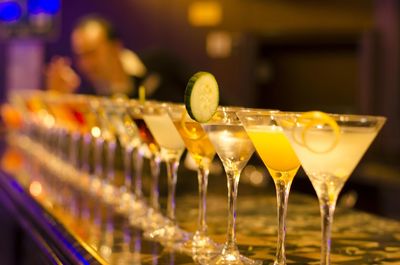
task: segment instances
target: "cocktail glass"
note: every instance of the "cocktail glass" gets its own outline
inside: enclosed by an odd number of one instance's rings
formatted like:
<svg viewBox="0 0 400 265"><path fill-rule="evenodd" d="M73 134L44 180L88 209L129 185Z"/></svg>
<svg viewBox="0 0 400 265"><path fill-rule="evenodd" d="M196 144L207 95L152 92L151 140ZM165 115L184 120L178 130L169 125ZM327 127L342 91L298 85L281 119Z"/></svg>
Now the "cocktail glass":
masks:
<svg viewBox="0 0 400 265"><path fill-rule="evenodd" d="M60 127L56 121L56 117L54 116L46 102L46 93L30 90L17 95L13 95L13 101L20 108L25 120L24 122L26 131L25 132L31 141L28 142L31 144L36 143L41 145L41 147L53 154L50 159L43 165L47 167L56 161L61 152L58 140L62 134L65 136L65 131ZM49 183L49 190L56 201L61 204L62 202L66 201L66 196L63 196L65 183L51 176L44 170L42 177L46 179L43 183ZM36 148L25 146L29 149L38 149Z"/></svg>
<svg viewBox="0 0 400 265"><path fill-rule="evenodd" d="M71 181L71 184L78 187L85 192L89 191L96 196L102 196L103 180L106 169L103 164L104 139L101 135L102 133L101 129L102 127L97 112L99 102L99 98L93 96L83 95L63 95L60 94L56 95L48 96L48 102L56 118L56 123L68 133L71 141L68 145L70 150L70 160L74 166L69 174L66 169L61 171L67 175L76 179ZM82 214L89 217L90 211L89 200L83 200ZM93 142L95 143L94 160L92 164L90 154ZM64 138L62 136L59 141L62 146Z"/></svg>
<svg viewBox="0 0 400 265"><path fill-rule="evenodd" d="M118 204L120 211L130 213L132 212L136 217L145 211L145 206L141 197L138 199L132 191L133 186L132 183L133 178L132 173L133 169L132 166L133 154L137 154L140 150L142 143L139 136L139 132L137 127L130 117L128 113L129 100L123 97L115 97L115 98L104 100L103 104L108 122L113 126L123 150L124 183L118 192L120 196L120 200ZM139 196L141 196L141 184L139 187L135 187L135 190L139 189ZM135 168L139 168L141 174L142 167L140 165ZM136 102L133 99L132 102Z"/></svg>
<svg viewBox="0 0 400 265"><path fill-rule="evenodd" d="M277 250L274 265L281 265L286 264L285 250L286 218L287 206L290 189L293 179L297 172L300 166L300 162L292 148L281 127L277 123L275 116L279 111L245 110L237 113L247 133L254 145L257 152L267 168L274 181L276 190L277 200L278 230Z"/></svg>
<svg viewBox="0 0 400 265"><path fill-rule="evenodd" d="M47 149L52 152L56 155L60 154L59 146L57 145L58 141L51 141L58 139L61 133L61 131L55 122L55 116L51 112L45 102L45 94L38 91L32 91L23 94L22 97L24 100L27 111L28 122L27 123L30 128L29 129L31 135L31 139L40 143Z"/></svg>
<svg viewBox="0 0 400 265"><path fill-rule="evenodd" d="M209 256L217 254L218 248L215 242L210 239L207 234L206 211L206 201L208 178L210 165L215 155L215 149L206 133L200 124L190 118L184 105L174 104L170 104L168 110L169 115L183 140L188 151L194 160L198 168L199 209L198 220L198 227L192 238L184 243L184 249L191 252L194 252L196 256Z"/></svg>
<svg viewBox="0 0 400 265"><path fill-rule="evenodd" d="M102 185L102 196L105 201L112 204L117 203L116 199L115 178L115 158L117 142L117 133L116 129L107 117L106 110L106 100L102 98L97 98L97 100L92 100L91 103L93 113L97 116L99 132L101 133L97 139L104 143L106 148L105 159L105 164L106 168L105 173L105 178ZM102 152L105 152L104 147Z"/></svg>
<svg viewBox="0 0 400 265"><path fill-rule="evenodd" d="M386 118L374 116L343 115L331 114L327 114L320 112L308 112L299 114L291 113L283 114L277 116L277 120L290 142L313 186L318 196L322 221L322 233L321 264L326 265L330 264L331 235L331 227L335 208L338 195L344 184L351 174L385 122Z"/></svg>
<svg viewBox="0 0 400 265"><path fill-rule="evenodd" d="M92 128L97 126L97 120L91 110L90 102L96 98L92 96L76 95L59 95L56 100L50 100L56 117L56 121L61 121L61 127L66 128L71 136L70 149L71 147L70 161L78 168L88 176L90 172L90 160L89 155L92 139ZM79 148L82 152L80 162L78 158Z"/></svg>
<svg viewBox="0 0 400 265"><path fill-rule="evenodd" d="M159 240L168 245L178 245L187 240L188 235L177 226L175 214L175 194L177 178L177 171L181 156L185 148L185 145L168 114L167 110L168 104L154 103L146 103L144 109L143 118L150 131L159 145L161 150L161 156L166 163L167 167L168 187L167 212L167 221L165 226L154 231L149 235L154 239Z"/></svg>
<svg viewBox="0 0 400 265"><path fill-rule="evenodd" d="M67 107L66 102L72 101L75 97L71 95L63 97L57 94L43 93L42 98L44 104L48 110L49 113L52 113L54 124L54 137L49 136L50 140L53 137L52 142L54 157L51 163L60 165L58 169L60 173L59 177L70 184L81 187L82 183L87 183L78 177L78 158L80 135L80 131L76 124L75 118L71 113L70 109ZM70 201L73 209L75 208L76 202L73 198ZM61 159L69 163L59 163ZM79 182L75 180L82 180ZM56 158L57 155L59 159Z"/></svg>
<svg viewBox="0 0 400 265"><path fill-rule="evenodd" d="M159 199L159 188L158 184L159 180L161 159L160 148L158 144L147 126L143 119L144 108L144 104L137 101L131 100L126 108L130 118L136 125L138 129L138 133L141 140L141 144L135 153L135 170L136 174L135 189L136 196L142 196L141 189L141 177L143 156L147 153L149 153L151 177L150 204L145 214L144 218L131 220L137 225L143 228L145 235L147 235L165 224L165 219L160 212Z"/></svg>
<svg viewBox="0 0 400 265"><path fill-rule="evenodd" d="M218 155L222 162L227 175L228 195L228 222L227 239L221 252L214 258L209 261L208 264L258 264L258 262L240 255L236 242L236 233L235 229L236 221L236 203L239 179L242 170L254 152L254 147L243 126L236 114L242 108L226 107L220 107L209 122L202 125L213 145Z"/></svg>
<svg viewBox="0 0 400 265"><path fill-rule="evenodd" d="M94 174L90 179L90 189L95 195L100 196L107 201L111 203L114 198L114 190L112 186L114 179L114 163L116 143L116 133L113 127L106 120L103 99L99 97L78 95L62 96L59 100L62 104L53 110L59 113L60 119L64 121L64 126L70 129L72 134L80 134L83 139L82 168L83 172L90 174L90 162L89 151L93 140L94 148L93 152L94 156L93 168ZM72 145L73 152L77 152L78 142ZM105 153L105 161L102 160ZM104 151L107 146L107 153ZM73 156L77 157L77 154Z"/></svg>

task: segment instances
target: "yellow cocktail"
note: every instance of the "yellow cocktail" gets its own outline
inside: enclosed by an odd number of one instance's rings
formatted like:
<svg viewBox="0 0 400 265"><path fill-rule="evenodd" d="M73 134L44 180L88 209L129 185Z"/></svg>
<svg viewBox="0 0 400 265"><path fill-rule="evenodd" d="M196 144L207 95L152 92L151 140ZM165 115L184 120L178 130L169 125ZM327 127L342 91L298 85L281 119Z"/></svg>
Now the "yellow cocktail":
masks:
<svg viewBox="0 0 400 265"><path fill-rule="evenodd" d="M237 114L242 122L245 129L260 156L267 168L274 181L276 190L277 198L278 228L278 235L276 255L274 265L281 265L286 264L285 249L285 237L286 227L285 222L288 198L292 181L300 166L300 163L296 155L284 133L281 127L277 125L275 116L280 112L275 111L251 110L244 110Z"/></svg>
<svg viewBox="0 0 400 265"><path fill-rule="evenodd" d="M279 126L255 126L247 128L247 132L254 145L257 152L266 166L274 181L282 180L286 182L287 184L291 182L297 171L300 166L300 163L289 142Z"/></svg>
<svg viewBox="0 0 400 265"><path fill-rule="evenodd" d="M169 115L182 139L188 151L194 160L198 168L199 196L199 208L198 227L193 237L184 244L185 249L190 252L195 251L197 256L200 253L209 255L213 254L217 250L215 243L207 236L206 213L206 198L208 178L209 169L211 162L215 155L215 150L208 136L200 124L189 117L184 106L175 104L177 105L169 105Z"/></svg>
<svg viewBox="0 0 400 265"><path fill-rule="evenodd" d="M192 121L175 121L174 123L176 127L184 142L187 149L192 156L198 166L205 162L211 162L215 155L215 151L213 146L208 137L199 123Z"/></svg>

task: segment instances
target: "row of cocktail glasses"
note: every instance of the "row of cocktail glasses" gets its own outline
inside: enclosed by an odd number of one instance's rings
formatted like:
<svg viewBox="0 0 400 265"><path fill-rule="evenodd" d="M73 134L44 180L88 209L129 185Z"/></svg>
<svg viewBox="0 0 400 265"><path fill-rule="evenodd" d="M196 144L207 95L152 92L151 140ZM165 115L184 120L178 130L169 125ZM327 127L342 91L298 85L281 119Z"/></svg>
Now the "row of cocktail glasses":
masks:
<svg viewBox="0 0 400 265"><path fill-rule="evenodd" d="M299 113L232 107L220 107L209 122L200 124L191 119L187 113L184 105L158 102L142 102L120 98L109 99L89 96L59 96L35 93L14 101L25 112L26 122L25 133L46 146L62 159L66 160L88 176L89 188L93 194L116 206L131 217L131 223L142 228L147 236L171 247L178 248L192 254L197 262L209 264L254 264L259 263L240 255L235 241L236 203L239 179L242 170L256 149L274 180L277 196L278 234L276 258L274 264L285 264L285 221L288 197L292 181L301 164L310 179L319 198L322 221L322 239L321 264L329 264L330 240L330 229L337 198L342 187L385 122L383 117L323 114L319 112ZM207 236L206 214L206 198L209 166L216 152L226 170L228 189L228 218L227 241L222 247L215 243ZM179 228L175 218L175 191L179 162L185 147L198 165L199 207L198 231L191 235ZM161 160L167 164L168 192L166 218L161 214L158 199L158 181ZM124 151L124 160L125 181L123 186L117 189L113 184L116 139L118 139ZM142 192L141 183L143 156L150 158L152 180L150 198L146 201ZM94 163L90 162L89 149L90 143L94 143ZM70 141L69 155L64 155L66 135ZM82 148L76 148L81 143Z"/></svg>
<svg viewBox="0 0 400 265"><path fill-rule="evenodd" d="M177 248L191 253L193 249L202 250L205 243L209 243L213 247L212 251L217 251L217 246L206 236L205 215L205 208L202 213L201 226L192 239L188 239L190 234L182 230L176 225L175 214L175 189L177 178L177 171L180 159L185 147L184 143L169 116L173 109L179 112L180 118L184 106L147 101L143 105L137 101L120 98L111 99L89 96L68 95L63 97L45 93L34 93L14 98L13 102L22 112L26 122L22 132L45 147L57 157L67 163L62 164L56 163L62 173L62 181L68 173L70 179L89 184L81 188L89 190L91 194L102 198L105 202L115 205L119 210L129 215L132 224L142 228L147 236L171 247ZM166 219L161 213L158 198L158 181L161 161L166 162L168 177L168 199L166 214ZM148 201L144 200L141 186L143 155L150 159L152 179L150 197ZM115 170L114 171L117 137L123 149L124 179L124 185L118 188L114 186ZM209 158L202 157L200 170L203 178L207 178L209 165L215 153L209 142L208 152ZM54 188L56 197L61 201L65 201L60 192L58 185ZM73 165L76 170L66 170L68 165ZM205 191L202 200L205 207Z"/></svg>

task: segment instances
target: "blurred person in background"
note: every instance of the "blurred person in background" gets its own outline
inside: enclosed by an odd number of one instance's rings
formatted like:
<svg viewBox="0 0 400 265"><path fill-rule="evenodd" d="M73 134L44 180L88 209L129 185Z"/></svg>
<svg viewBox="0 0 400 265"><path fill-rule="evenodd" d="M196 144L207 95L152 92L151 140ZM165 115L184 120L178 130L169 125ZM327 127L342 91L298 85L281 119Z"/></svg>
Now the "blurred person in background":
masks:
<svg viewBox="0 0 400 265"><path fill-rule="evenodd" d="M74 28L71 35L71 44L77 68L82 75L90 84L91 88L81 87L81 79L72 67L72 59L64 57L53 57L46 70L46 89L67 93L75 92L96 94L103 96L110 96L121 94L133 98L138 96L138 89L142 84L146 90L146 96L159 100L168 101L183 101L186 77L181 70L185 68L176 66L180 64L165 53L149 53L147 57L148 66L134 52L125 48L115 28L105 19L96 15L90 15L81 19Z"/></svg>

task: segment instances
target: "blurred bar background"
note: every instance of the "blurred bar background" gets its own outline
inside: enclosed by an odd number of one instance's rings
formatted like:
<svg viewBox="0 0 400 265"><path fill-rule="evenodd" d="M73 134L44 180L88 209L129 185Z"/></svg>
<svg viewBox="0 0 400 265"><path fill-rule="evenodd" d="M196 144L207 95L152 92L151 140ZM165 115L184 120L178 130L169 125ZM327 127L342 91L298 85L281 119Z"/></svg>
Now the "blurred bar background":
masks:
<svg viewBox="0 0 400 265"><path fill-rule="evenodd" d="M20 14L8 7L9 14L3 9L1 17L0 34L2 41L0 48L0 78L1 98L5 101L7 89L43 87L43 69L52 56L58 55L71 57L70 34L77 20L87 14L98 14L110 20L118 30L126 47L136 52L155 67L161 59L168 63L180 62L182 69L188 77L197 70L206 70L214 73L220 84L223 104L289 110L319 110L331 112L384 115L388 118L388 122L364 160L380 162L371 165L362 172L373 177L372 184L381 185L383 178L399 183L398 168L398 158L400 154L400 102L400 37L399 2L394 0L308 1L259 1L227 0L223 1L151 0L144 1L130 0L121 0L114 4L104 0L93 1L25 0L0 1L0 6L9 6L12 2L22 7ZM385 172L385 176L373 176L377 172ZM22 72L25 78L20 78Z"/></svg>
<svg viewBox="0 0 400 265"><path fill-rule="evenodd" d="M206 70L214 73L220 84L223 104L288 110L319 110L333 112L383 115L388 117L388 122L364 160L384 163L372 165L363 173L373 175L383 166L386 176L376 176L377 185L381 185L379 179L393 179L398 185L398 158L400 154L400 97L400 57L399 2L394 0L308 1L254 1L231 0L220 1L154 0L141 1L133 0L121 0L114 4L104 0L93 1L59 0L38 1L4 0L0 2L2 7L0 30L2 41L0 48L0 77L1 99L5 100L8 89L43 87L43 71L47 62L55 55L71 56L70 35L76 20L85 15L95 13L108 19L116 26L126 47L133 50L150 63L157 64L157 60L168 58L166 62L180 62L188 77L197 70ZM9 7L12 3L22 6L20 12ZM25 78L20 78L22 72Z"/></svg>
<svg viewBox="0 0 400 265"><path fill-rule="evenodd" d="M53 55L71 55L70 36L73 26L80 17L94 12L111 20L120 33L125 46L144 57L162 53L181 62L189 74L201 69L215 73L220 83L224 103L228 105L238 105L289 110L302 110L319 109L324 111L386 115L390 121L399 120L399 73L400 69L399 40L399 3L394 0L374 1L370 0L332 1L240 1L196 1L178 0L166 1L150 0L146 1L122 0L112 4L106 0L90 1L31 0L27 2L47 3L48 14L38 13L32 8L15 20L8 22L3 18L0 29L2 40L0 51L1 76L0 83L3 100L12 77L7 67L12 64L12 50L24 45L25 50L36 49L44 52L30 60L42 60L30 67L43 67ZM389 122L383 131L379 146L390 160L397 155L400 147L399 126L397 122ZM24 7L26 1L0 1L1 5L14 2ZM30 63L27 57L24 63Z"/></svg>

